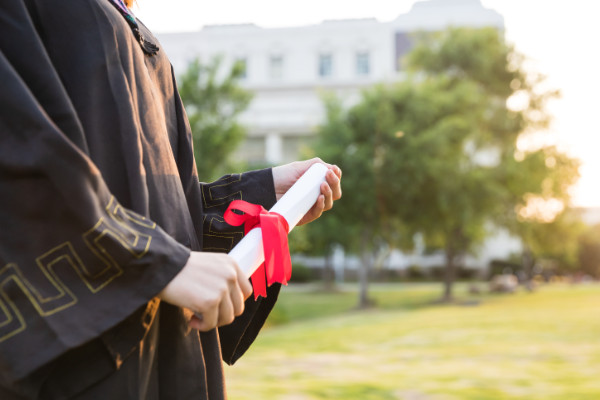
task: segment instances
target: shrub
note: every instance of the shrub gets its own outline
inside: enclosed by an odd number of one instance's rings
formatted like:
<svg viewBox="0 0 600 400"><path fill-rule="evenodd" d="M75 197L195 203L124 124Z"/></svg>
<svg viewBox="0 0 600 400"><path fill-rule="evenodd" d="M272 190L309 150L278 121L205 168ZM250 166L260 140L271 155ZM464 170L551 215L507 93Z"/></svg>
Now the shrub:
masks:
<svg viewBox="0 0 600 400"><path fill-rule="evenodd" d="M290 282L293 283L307 283L315 280L315 278L312 269L303 264L299 263L294 263L293 267L292 276Z"/></svg>

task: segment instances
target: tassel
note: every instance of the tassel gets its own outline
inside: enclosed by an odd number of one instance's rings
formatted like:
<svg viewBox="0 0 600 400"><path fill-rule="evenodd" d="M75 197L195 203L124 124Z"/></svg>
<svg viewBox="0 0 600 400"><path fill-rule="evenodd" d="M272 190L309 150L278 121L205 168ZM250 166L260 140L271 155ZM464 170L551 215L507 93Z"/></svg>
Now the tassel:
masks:
<svg viewBox="0 0 600 400"><path fill-rule="evenodd" d="M148 55L151 56L156 55L159 50L159 47L155 44L145 39L145 38L140 32L138 27L132 27L132 30L143 51Z"/></svg>

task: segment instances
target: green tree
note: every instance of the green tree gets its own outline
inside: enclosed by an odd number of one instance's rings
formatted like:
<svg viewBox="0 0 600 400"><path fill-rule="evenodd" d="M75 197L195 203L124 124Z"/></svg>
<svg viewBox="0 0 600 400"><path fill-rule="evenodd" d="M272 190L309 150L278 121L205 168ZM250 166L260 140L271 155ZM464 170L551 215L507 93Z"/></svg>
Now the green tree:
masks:
<svg viewBox="0 0 600 400"><path fill-rule="evenodd" d="M347 172L344 177L345 198L338 207L345 219L344 223L348 228L355 226L359 233L348 238L345 248L360 254L363 268L361 276L364 281L369 271L389 253L390 249L411 247L414 234L422 232L427 241L445 249L449 266L453 274L459 256L463 254L475 240L484 238L485 209L489 208L490 195L482 195L482 191L494 191L496 187L486 185L486 174L474 168L463 150L475 120L480 113L477 109L481 101L476 85L469 81L453 80L443 75L421 80L408 80L389 87L379 86L366 91L361 102L344 114L340 106L330 102L328 106L328 122L321 130L320 155L337 163ZM366 283L361 283L361 305L365 300Z"/></svg>
<svg viewBox="0 0 600 400"><path fill-rule="evenodd" d="M327 215L328 223L321 226L321 232L317 234L321 241L320 250L328 251L335 242L341 244L347 252L360 255L361 267L358 272L360 285L359 300L359 307L365 307L373 303L368 295L368 280L370 271L381 265L392 248L400 246L405 238L400 236L401 227L390 213L396 211L389 207L389 197L386 193L388 184L382 164L386 145L383 135L387 134L388 130L379 130L372 127L380 116L383 121L391 110L382 102L383 109L377 109L378 105L368 99L377 100L378 96L369 96L365 93L366 99L357 106L346 112L339 100L330 96L325 99L327 122L319 128L319 140L315 147L316 154L329 162L337 164L346 172L342 180L345 196L336 206L332 213Z"/></svg>
<svg viewBox="0 0 600 400"><path fill-rule="evenodd" d="M582 272L591 276L597 279L600 279L600 225L596 225L584 231L580 237L579 242L580 243L578 257L579 264Z"/></svg>
<svg viewBox="0 0 600 400"><path fill-rule="evenodd" d="M564 210L550 219L531 218L518 221L516 232L523 242L522 266L527 280L527 287L530 288L536 266L541 262L552 264L554 272L563 271L572 271L578 268L578 257L581 253L579 238L584 230L584 226L578 216L568 210Z"/></svg>
<svg viewBox="0 0 600 400"><path fill-rule="evenodd" d="M222 77L222 62L220 58L214 58L208 64L203 64L197 59L191 62L185 72L180 76L178 81L180 94L183 101L193 134L194 153L199 176L204 180L212 180L226 173L232 167L231 154L245 137L245 129L237 122L237 118L248 106L252 98L251 93L240 87L239 83L244 73L244 65L236 62L230 70Z"/></svg>
<svg viewBox="0 0 600 400"><path fill-rule="evenodd" d="M527 280L531 281L535 264L540 260L551 261L561 270L572 270L576 268L579 249L579 238L585 228L579 215L567 207L570 200L569 188L578 177L579 161L562 153L552 146L548 146L531 153L521 164L523 164L519 181L530 181L537 182L536 190L532 192L531 188L523 189L521 199L515 199L516 205L509 211L515 215L505 224L513 234L520 238L523 246L522 259L522 264Z"/></svg>
<svg viewBox="0 0 600 400"><path fill-rule="evenodd" d="M409 77L396 85L379 86L366 91L361 102L346 112L328 104L328 120L320 132L321 156L338 163L346 172L344 179L345 197L339 208L347 209L346 225L358 225L361 234L345 245L358 250L365 264L372 265L374 250L387 247L406 246L416 233L422 233L428 246L442 248L446 255L444 300L450 300L457 267L466 253L474 249L489 233L489 225L515 227L518 211L533 195L562 202L568 199L567 187L575 180L577 163L554 148L543 147L520 152L516 141L528 132L545 128L550 120L544 105L557 93L540 89L541 77L526 73L522 65L523 60L495 29L475 29L459 28L422 36L406 61Z"/></svg>
<svg viewBox="0 0 600 400"><path fill-rule="evenodd" d="M524 259L532 260L531 249L538 249L540 255L546 247L539 239L553 218L548 218L544 221L524 217L517 212L531 206L531 199L541 199L543 204L558 202L563 208L569 201L567 188L577 179L577 162L551 147L542 146L532 150L520 151L517 145L520 138L547 128L552 118L545 110L548 100L557 96L557 92L540 89L544 80L542 76L525 71L523 65L524 57L516 52L512 46L506 44L499 32L493 29L474 30L470 29L452 29L445 32L425 37L421 43L411 54L408 60L409 69L431 76L441 74L455 80L468 80L476 84L481 99L478 108L479 114L470 128L472 132L468 137L470 154L492 152L497 155L497 164L492 167L476 165L470 171L481 176L481 194L462 192L467 201L464 206L473 205L475 198L486 203L481 208L472 207L480 217L478 221L468 220L454 224L458 232L467 227L482 228L487 220L506 227L523 240L525 250ZM554 224L554 235L570 232L562 218ZM453 268L448 261L445 297L449 299ZM455 247L456 237L447 236L443 242L446 247ZM473 241L472 235L466 235L466 245ZM455 207L453 212L460 212L460 207Z"/></svg>

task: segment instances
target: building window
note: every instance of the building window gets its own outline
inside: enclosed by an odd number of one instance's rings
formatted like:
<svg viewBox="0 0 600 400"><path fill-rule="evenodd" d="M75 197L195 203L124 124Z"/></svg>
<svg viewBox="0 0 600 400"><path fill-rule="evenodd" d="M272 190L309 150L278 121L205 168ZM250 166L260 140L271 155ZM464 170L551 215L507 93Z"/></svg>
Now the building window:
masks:
<svg viewBox="0 0 600 400"><path fill-rule="evenodd" d="M332 76L333 70L333 59L331 54L320 54L319 56L318 71L320 77L328 77Z"/></svg>
<svg viewBox="0 0 600 400"><path fill-rule="evenodd" d="M358 52L356 55L356 74L360 76L365 76L369 75L370 71L370 57L368 52Z"/></svg>
<svg viewBox="0 0 600 400"><path fill-rule="evenodd" d="M242 80L246 79L248 75L247 64L247 59L243 57L242 57L235 59L235 63L236 67L240 69L240 75L239 75Z"/></svg>
<svg viewBox="0 0 600 400"><path fill-rule="evenodd" d="M272 55L270 58L270 75L271 79L278 80L282 78L283 76L283 56L279 55Z"/></svg>

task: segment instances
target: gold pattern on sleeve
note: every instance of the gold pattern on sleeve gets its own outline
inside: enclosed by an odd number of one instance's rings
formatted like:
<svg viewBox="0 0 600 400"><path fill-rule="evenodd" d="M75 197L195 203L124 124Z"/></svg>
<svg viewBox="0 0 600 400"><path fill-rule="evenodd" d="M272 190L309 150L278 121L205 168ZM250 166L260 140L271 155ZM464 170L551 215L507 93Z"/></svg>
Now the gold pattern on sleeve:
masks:
<svg viewBox="0 0 600 400"><path fill-rule="evenodd" d="M115 201L113 197L106 208L107 211L113 220L114 220L124 227L125 229L129 230L135 234L140 233L135 231L127 225L127 221L138 225L146 228L155 229L157 224L140 215L125 209L121 205Z"/></svg>
<svg viewBox="0 0 600 400"><path fill-rule="evenodd" d="M84 280L90 289L94 293L100 290L113 280L122 274L123 270L110 251L102 242L109 236L111 237L136 258L141 258L147 253L151 242L152 236L139 231L134 225L155 230L156 225L143 217L126 210L112 198L106 209L110 219L101 218L94 227L83 235L85 243L98 258L103 261L104 267L103 269L93 271L84 267L85 276Z"/></svg>
<svg viewBox="0 0 600 400"><path fill-rule="evenodd" d="M225 194L228 192L223 189L230 185L241 182L242 174L233 174L222 178L210 184L202 185L202 196L205 209L224 205L229 203L234 200L242 200L242 193L241 191Z"/></svg>
<svg viewBox="0 0 600 400"><path fill-rule="evenodd" d="M15 263L9 263L0 270L0 343L25 330L27 326L26 320L17 305L21 294L26 297L40 316L47 317L66 309L78 303L78 299L56 272L57 268L63 271L63 266L71 268L92 293L97 293L116 278L123 274L123 269L116 260L119 252L122 258L123 249L136 258L141 258L148 252L152 238L149 233L156 228L156 224L137 214L125 209L112 198L106 208L108 218L101 217L93 227L82 235L83 242L101 262L86 265L77 253L73 244L67 241L51 249L35 259L41 273L34 277L35 270L31 270L31 275L28 280L25 275ZM109 236L115 241L105 241Z"/></svg>
<svg viewBox="0 0 600 400"><path fill-rule="evenodd" d="M233 247L236 239L241 239L243 236L243 227L237 228L237 230L226 231L220 231L212 226L219 223L222 224L226 224L223 218L216 216L212 216L208 225L207 231L203 233L204 243L203 250L206 251L229 252ZM204 223L206 227L207 222L205 216Z"/></svg>
<svg viewBox="0 0 600 400"><path fill-rule="evenodd" d="M92 269L88 267L83 266L84 274L87 278L86 283L92 292L96 293L117 277L122 275L123 271L107 249L100 242L109 235L118 241L122 245L125 243L119 235L107 224L105 219L101 218L94 227L84 234L83 238L86 244L93 253L101 260L104 265L103 269L96 268Z"/></svg>
<svg viewBox="0 0 600 400"><path fill-rule="evenodd" d="M243 227L237 228L228 226L224 221L222 215L225 210L225 206L234 200L242 200L243 196L242 191L236 191L232 192L229 186L240 183L242 179L242 174L233 174L224 177L212 183L202 185L202 195L203 205L205 210L212 208L222 207L224 209L211 210L209 215L204 215L203 226L203 251L209 251L226 252L231 250L236 240L243 236ZM218 225L226 225L219 228Z"/></svg>
<svg viewBox="0 0 600 400"><path fill-rule="evenodd" d="M23 276L15 264L8 264L0 270L0 343L25 330L27 325L24 318L8 292L7 287L11 281L19 287L26 295L29 294L23 282Z"/></svg>
<svg viewBox="0 0 600 400"><path fill-rule="evenodd" d="M45 296L27 280L24 280L30 290L35 296L35 300L30 298L34 306L40 315L45 316L53 314L77 303L77 298L60 279L56 273L56 266L60 265L64 263L69 266L81 276L80 270L83 264L75 252L71 243L67 242L54 248L35 260L46 279L57 292L55 296Z"/></svg>

